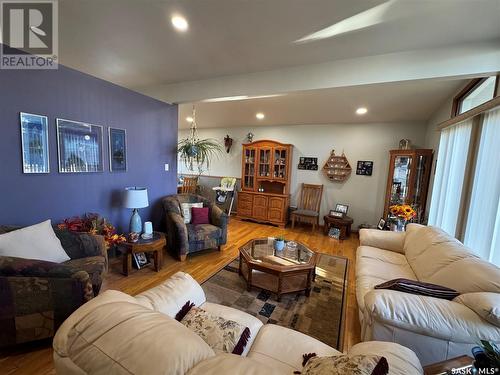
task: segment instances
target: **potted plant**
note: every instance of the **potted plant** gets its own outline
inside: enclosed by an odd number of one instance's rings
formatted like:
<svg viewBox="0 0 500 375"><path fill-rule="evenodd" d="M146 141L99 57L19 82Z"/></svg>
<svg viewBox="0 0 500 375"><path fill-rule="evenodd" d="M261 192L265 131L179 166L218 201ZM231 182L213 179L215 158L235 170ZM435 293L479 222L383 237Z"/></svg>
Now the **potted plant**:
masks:
<svg viewBox="0 0 500 375"><path fill-rule="evenodd" d="M474 363L474 367L478 370L487 371L493 371L491 372L482 372L485 373L495 373L494 370L500 368L500 350L495 343L484 340L480 340L479 346L472 348L472 353L475 359Z"/></svg>
<svg viewBox="0 0 500 375"><path fill-rule="evenodd" d="M213 139L198 139L195 109L193 105L193 110L190 136L187 138L179 141L177 149L180 159L184 161L185 165L190 171L194 171L195 164L197 168L200 175L204 168L208 169L210 164L211 157L221 154L223 150L221 144L217 141Z"/></svg>
<svg viewBox="0 0 500 375"><path fill-rule="evenodd" d="M277 251L281 251L284 249L285 245L285 239L283 235L278 235L280 236L276 236L274 240L274 249Z"/></svg>

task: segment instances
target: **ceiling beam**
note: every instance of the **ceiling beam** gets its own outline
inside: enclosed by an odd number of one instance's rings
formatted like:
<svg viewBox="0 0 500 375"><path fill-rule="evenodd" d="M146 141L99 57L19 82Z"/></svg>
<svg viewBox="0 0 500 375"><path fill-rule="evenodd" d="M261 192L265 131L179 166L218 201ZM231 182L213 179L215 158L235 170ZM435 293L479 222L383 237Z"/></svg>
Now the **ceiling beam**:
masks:
<svg viewBox="0 0 500 375"><path fill-rule="evenodd" d="M159 85L134 89L144 94L171 103L183 103L212 98L245 95L266 95L298 91L362 85L435 78L446 78L451 79L471 77L500 72L500 40L488 43L483 43L446 48L395 53L334 61L326 63L288 68L276 70L170 84Z"/></svg>

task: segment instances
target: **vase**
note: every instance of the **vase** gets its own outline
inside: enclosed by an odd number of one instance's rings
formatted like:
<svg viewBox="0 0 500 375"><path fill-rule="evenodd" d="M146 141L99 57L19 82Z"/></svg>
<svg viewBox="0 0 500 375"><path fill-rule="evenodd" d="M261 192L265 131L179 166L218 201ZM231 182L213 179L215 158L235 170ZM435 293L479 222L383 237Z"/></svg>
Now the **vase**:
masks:
<svg viewBox="0 0 500 375"><path fill-rule="evenodd" d="M284 249L285 245L285 244L284 240L275 240L274 243L274 249L277 251L282 251Z"/></svg>
<svg viewBox="0 0 500 375"><path fill-rule="evenodd" d="M405 230L406 224L406 220L401 218L396 218L396 219L391 225L391 230L397 232L404 232Z"/></svg>

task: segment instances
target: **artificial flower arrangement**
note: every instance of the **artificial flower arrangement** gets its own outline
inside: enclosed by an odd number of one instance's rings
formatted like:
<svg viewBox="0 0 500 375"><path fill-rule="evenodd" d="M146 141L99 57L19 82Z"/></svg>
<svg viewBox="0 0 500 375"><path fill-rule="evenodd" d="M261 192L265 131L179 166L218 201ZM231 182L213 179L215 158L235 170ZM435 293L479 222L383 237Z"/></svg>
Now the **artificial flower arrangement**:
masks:
<svg viewBox="0 0 500 375"><path fill-rule="evenodd" d="M404 204L402 205L393 205L389 207L389 209L390 213L400 219L402 219L406 221L410 220L416 216L417 214L415 210L409 205Z"/></svg>
<svg viewBox="0 0 500 375"><path fill-rule="evenodd" d="M57 225L59 229L67 230L73 232L81 232L104 236L107 246L112 246L126 241L126 237L124 235L116 234L116 230L114 226L98 214L94 213L87 213L80 217L75 217L66 219L61 223Z"/></svg>

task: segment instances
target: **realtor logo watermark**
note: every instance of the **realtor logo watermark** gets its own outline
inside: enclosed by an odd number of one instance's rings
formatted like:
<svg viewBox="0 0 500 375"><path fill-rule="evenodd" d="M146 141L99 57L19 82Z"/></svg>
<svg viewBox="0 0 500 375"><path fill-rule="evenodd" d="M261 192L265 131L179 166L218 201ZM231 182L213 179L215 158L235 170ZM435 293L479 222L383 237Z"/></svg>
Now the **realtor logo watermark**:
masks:
<svg viewBox="0 0 500 375"><path fill-rule="evenodd" d="M0 56L0 69L57 69L58 47L58 5L57 0L42 0L38 1L20 0L2 0L0 4L1 40L2 46Z"/></svg>

